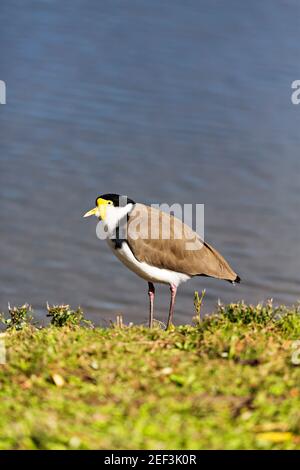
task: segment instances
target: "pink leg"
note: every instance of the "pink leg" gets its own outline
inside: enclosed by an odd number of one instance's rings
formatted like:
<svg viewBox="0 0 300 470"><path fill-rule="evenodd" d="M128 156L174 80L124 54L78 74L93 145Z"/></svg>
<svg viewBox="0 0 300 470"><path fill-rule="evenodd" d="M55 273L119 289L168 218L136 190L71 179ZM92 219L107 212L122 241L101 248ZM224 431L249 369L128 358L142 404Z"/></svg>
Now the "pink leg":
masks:
<svg viewBox="0 0 300 470"><path fill-rule="evenodd" d="M155 289L153 283L149 282L148 281L148 286L149 288L148 293L150 302L149 317L149 328L152 328L153 326L153 319L154 309L154 305Z"/></svg>
<svg viewBox="0 0 300 470"><path fill-rule="evenodd" d="M170 307L169 312L167 325L166 329L168 329L172 324L173 317L174 311L175 300L177 291L177 286L176 286L173 284L171 284L170 287L171 294Z"/></svg>

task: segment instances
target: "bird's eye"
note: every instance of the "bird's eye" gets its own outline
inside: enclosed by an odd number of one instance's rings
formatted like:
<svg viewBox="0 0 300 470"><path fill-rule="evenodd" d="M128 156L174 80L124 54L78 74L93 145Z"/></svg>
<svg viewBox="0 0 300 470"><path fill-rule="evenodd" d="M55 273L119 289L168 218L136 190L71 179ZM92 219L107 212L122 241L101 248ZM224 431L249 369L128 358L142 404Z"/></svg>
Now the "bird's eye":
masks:
<svg viewBox="0 0 300 470"><path fill-rule="evenodd" d="M113 204L112 201L108 201L108 204L111 205Z"/></svg>

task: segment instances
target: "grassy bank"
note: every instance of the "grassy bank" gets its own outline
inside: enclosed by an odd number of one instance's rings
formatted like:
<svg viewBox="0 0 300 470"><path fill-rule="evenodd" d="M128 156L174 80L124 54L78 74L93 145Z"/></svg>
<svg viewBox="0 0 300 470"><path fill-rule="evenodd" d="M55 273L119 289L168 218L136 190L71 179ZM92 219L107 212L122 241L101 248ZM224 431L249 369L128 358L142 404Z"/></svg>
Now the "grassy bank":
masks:
<svg viewBox="0 0 300 470"><path fill-rule="evenodd" d="M0 366L0 449L239 449L300 449L300 368L295 340L300 340L300 318L297 310L274 309L271 304L254 307L238 304L219 308L217 314L193 326L182 326L166 332L157 327L151 331L142 327L113 327L109 329L76 326L76 322L83 320L77 310L77 320L53 323L67 326L50 326L41 330L23 323L18 330L10 327L0 339L7 348L7 363Z"/></svg>

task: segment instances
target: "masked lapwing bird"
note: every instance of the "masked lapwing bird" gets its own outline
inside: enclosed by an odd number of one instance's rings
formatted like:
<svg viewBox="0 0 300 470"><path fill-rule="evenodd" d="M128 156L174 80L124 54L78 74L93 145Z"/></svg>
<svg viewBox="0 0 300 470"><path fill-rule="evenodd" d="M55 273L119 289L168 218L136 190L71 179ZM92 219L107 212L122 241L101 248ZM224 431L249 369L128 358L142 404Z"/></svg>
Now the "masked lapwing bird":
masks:
<svg viewBox="0 0 300 470"><path fill-rule="evenodd" d="M148 282L148 293L150 302L149 317L149 326L153 327L153 309L155 292L154 283L162 283L170 286L171 295L169 312L167 324L167 328L172 324L175 300L178 286L195 276L206 276L228 281L233 284L240 282L240 278L232 269L224 258L212 247L202 240L198 234L177 218L155 208L138 203L126 197L115 194L105 194L96 198L96 207L85 214L84 217L95 216L102 221L101 225L103 229L101 238L105 238L112 251L122 263L139 276Z"/></svg>

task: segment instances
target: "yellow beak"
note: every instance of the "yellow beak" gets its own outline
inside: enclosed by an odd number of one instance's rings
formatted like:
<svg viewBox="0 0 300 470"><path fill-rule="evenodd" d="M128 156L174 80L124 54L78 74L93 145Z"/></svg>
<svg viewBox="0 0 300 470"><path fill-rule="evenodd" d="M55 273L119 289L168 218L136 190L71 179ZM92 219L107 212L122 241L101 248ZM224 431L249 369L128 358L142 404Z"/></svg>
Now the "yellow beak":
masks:
<svg viewBox="0 0 300 470"><path fill-rule="evenodd" d="M97 216L100 220L105 220L106 216L106 210L108 203L108 201L104 199L100 198L98 198L97 203L97 207L87 212L83 217Z"/></svg>
<svg viewBox="0 0 300 470"><path fill-rule="evenodd" d="M98 207L97 207L93 209L84 214L83 218L84 216L84 218L89 217L95 215L95 217L98 210Z"/></svg>

